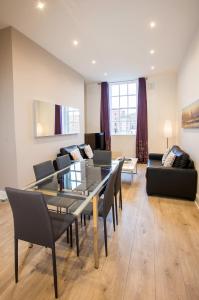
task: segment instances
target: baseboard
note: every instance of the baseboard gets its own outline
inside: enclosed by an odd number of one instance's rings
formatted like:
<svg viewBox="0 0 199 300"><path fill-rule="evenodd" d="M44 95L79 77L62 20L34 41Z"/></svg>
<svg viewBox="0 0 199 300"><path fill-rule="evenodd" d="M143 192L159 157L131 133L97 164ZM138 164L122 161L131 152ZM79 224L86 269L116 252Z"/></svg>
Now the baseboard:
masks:
<svg viewBox="0 0 199 300"><path fill-rule="evenodd" d="M196 195L195 203L199 210L199 194Z"/></svg>
<svg viewBox="0 0 199 300"><path fill-rule="evenodd" d="M4 201L7 200L7 196L5 191L1 190L0 191L0 201Z"/></svg>

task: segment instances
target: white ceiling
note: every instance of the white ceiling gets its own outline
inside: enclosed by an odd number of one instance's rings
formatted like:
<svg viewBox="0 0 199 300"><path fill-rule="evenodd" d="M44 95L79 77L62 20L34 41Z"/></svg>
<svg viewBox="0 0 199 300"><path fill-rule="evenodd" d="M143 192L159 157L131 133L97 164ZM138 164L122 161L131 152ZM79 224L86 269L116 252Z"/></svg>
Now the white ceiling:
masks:
<svg viewBox="0 0 199 300"><path fill-rule="evenodd" d="M0 28L10 25L16 28L84 76L87 81L95 81L106 80L111 81L137 78L139 76L149 75L151 73L177 69L196 30L199 23L199 0L46 0L46 7L44 11L39 11L35 8L36 0L0 0ZM157 27L152 30L148 25L151 20L157 21ZM79 42L79 46L75 48L71 42L76 38ZM148 51L153 48L157 52L152 57ZM90 64L93 58L98 62L94 65ZM151 65L155 65L155 72L150 70ZM108 72L108 77L104 77L104 72Z"/></svg>

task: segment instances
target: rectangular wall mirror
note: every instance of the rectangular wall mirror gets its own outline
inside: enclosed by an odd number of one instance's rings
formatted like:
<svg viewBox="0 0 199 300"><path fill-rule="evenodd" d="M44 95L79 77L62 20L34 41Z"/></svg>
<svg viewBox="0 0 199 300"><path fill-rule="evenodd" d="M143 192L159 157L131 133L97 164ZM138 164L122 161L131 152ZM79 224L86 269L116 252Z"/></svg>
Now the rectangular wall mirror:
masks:
<svg viewBox="0 0 199 300"><path fill-rule="evenodd" d="M35 137L41 137L59 135L76 134L80 132L80 114L79 109L65 106L61 105L53 104L46 102L36 100L34 101L35 123Z"/></svg>

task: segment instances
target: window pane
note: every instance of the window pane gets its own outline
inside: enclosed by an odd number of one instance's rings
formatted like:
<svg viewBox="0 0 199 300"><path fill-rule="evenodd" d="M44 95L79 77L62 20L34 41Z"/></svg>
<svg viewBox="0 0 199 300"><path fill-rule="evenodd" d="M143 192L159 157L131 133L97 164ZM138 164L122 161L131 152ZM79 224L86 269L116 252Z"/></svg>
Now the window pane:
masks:
<svg viewBox="0 0 199 300"><path fill-rule="evenodd" d="M126 127L127 123L125 122L120 122L120 132L122 133L126 133Z"/></svg>
<svg viewBox="0 0 199 300"><path fill-rule="evenodd" d="M137 87L136 83L129 83L128 86L128 94L133 95L131 94L136 94L136 85Z"/></svg>
<svg viewBox="0 0 199 300"><path fill-rule="evenodd" d="M136 107L137 97L135 96L129 96L128 99L128 103L129 101L128 106L131 107Z"/></svg>
<svg viewBox="0 0 199 300"><path fill-rule="evenodd" d="M120 95L127 95L127 84L121 84L120 87Z"/></svg>
<svg viewBox="0 0 199 300"><path fill-rule="evenodd" d="M127 109L121 109L120 112L120 121L126 121L127 115Z"/></svg>
<svg viewBox="0 0 199 300"><path fill-rule="evenodd" d="M119 96L119 85L112 85L111 88L111 92L112 96Z"/></svg>
<svg viewBox="0 0 199 300"><path fill-rule="evenodd" d="M112 108L119 108L119 97L112 97Z"/></svg>
<svg viewBox="0 0 199 300"><path fill-rule="evenodd" d="M111 119L112 117L112 122L119 122L119 110L112 110L112 114Z"/></svg>
<svg viewBox="0 0 199 300"><path fill-rule="evenodd" d="M119 122L112 122L112 132L115 134L119 133Z"/></svg>
<svg viewBox="0 0 199 300"><path fill-rule="evenodd" d="M120 98L120 108L126 108L128 104L127 101L127 96L123 96L121 97Z"/></svg>

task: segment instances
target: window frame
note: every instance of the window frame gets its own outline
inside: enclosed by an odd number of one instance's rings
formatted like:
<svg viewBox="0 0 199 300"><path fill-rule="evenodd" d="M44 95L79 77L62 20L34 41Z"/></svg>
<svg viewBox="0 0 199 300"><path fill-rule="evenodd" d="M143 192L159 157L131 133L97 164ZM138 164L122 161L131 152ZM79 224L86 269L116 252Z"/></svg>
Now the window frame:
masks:
<svg viewBox="0 0 199 300"><path fill-rule="evenodd" d="M130 109L131 109L135 110L136 116L136 121L137 119L137 110L138 92L138 84L137 80L127 80L129 81L114 82L110 83L109 87L110 103L110 128L111 136L130 136L130 135L134 136L136 135L137 127L134 132L127 131L127 124L128 122L126 118L126 121L124 121L126 124L126 132L119 131L116 133L113 131L112 126L113 123L112 118L112 112L115 110L119 111L119 120L118 122L120 127L121 121L121 116L120 111L126 109L127 111ZM128 89L128 84L129 84L132 83L136 84L136 93L134 94L129 94ZM112 108L112 98L114 97L119 97L119 107L117 108ZM128 99L129 96L135 96L136 98L136 106L129 106ZM112 96L112 86L114 85L118 85L119 87L119 92L118 96ZM127 84L127 95L121 95L120 86L120 85L124 84ZM127 106L125 107L121 107L120 104L120 98L123 97L127 97Z"/></svg>

